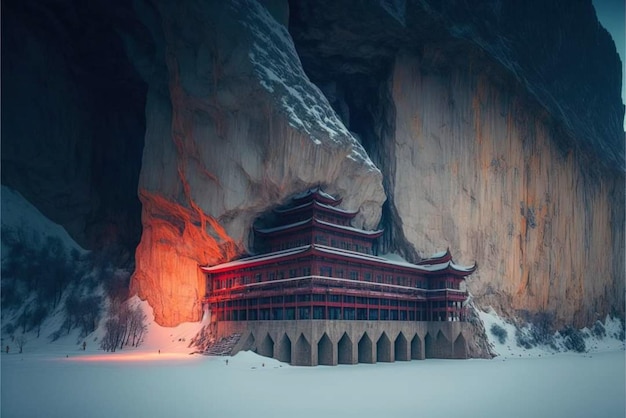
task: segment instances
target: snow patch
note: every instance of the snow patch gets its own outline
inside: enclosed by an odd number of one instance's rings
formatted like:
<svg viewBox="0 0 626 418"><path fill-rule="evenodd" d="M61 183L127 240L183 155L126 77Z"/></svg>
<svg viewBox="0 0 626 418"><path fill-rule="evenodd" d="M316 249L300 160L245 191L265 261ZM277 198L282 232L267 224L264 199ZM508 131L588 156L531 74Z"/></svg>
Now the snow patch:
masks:
<svg viewBox="0 0 626 418"><path fill-rule="evenodd" d="M31 240L37 235L42 242L48 237L60 239L68 251L75 249L82 253L87 252L74 241L63 227L53 222L47 218L18 192L4 185L1 188L0 201L1 199L1 220L2 228L18 233L23 234L24 239ZM3 243L2 253L6 254L5 248Z"/></svg>
<svg viewBox="0 0 626 418"><path fill-rule="evenodd" d="M487 336L495 352L503 359L512 358L542 357L555 355L556 353L568 351L565 342L565 337L557 331L554 336L552 345L538 345L531 348L520 347L517 343L516 333L520 332L525 335L529 335L532 325L527 326L520 329L510 322L500 317L491 306L487 312L478 310L479 316L484 325ZM604 323L606 334L605 338L596 336L586 328L580 330L585 340L586 353L595 353L624 350L626 345L619 339L621 327L621 323L619 319L606 316ZM491 329L495 327L505 331L498 331L506 336L502 343Z"/></svg>
<svg viewBox="0 0 626 418"><path fill-rule="evenodd" d="M383 9L392 17L399 22L402 26L406 26L406 0L380 0L380 4Z"/></svg>
<svg viewBox="0 0 626 418"><path fill-rule="evenodd" d="M317 146L329 140L336 145L349 145L351 150L347 158L362 164L374 171L379 171L356 138L348 130L335 113L324 94L310 81L303 70L292 40L286 28L275 20L267 10L255 0L238 0L231 4L242 17L244 27L248 29L253 42L249 57L261 85L276 97L287 117L291 126L306 133Z"/></svg>

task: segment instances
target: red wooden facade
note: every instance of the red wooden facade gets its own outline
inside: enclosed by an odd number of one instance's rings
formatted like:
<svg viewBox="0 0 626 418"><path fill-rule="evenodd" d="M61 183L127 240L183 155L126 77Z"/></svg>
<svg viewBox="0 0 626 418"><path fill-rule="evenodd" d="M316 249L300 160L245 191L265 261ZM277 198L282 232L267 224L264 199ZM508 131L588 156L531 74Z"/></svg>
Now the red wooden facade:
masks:
<svg viewBox="0 0 626 418"><path fill-rule="evenodd" d="M255 229L257 247L266 253L210 267L201 267L207 277L207 294L206 301L217 320L238 321L263 320L305 320L309 319L344 320L465 321L466 291L462 289L463 279L475 271L476 266L464 267L455 265L448 250L416 264L400 262L377 256L377 240L383 231L365 231L351 227L349 222L357 213L337 209L341 202L317 188L296 196L289 206L275 210L277 226Z"/></svg>

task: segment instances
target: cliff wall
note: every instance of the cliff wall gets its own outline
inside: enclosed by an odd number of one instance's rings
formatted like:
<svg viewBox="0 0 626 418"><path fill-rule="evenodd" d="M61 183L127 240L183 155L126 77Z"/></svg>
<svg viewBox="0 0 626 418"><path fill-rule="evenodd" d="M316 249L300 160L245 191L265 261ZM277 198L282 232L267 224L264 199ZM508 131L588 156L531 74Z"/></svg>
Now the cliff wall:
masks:
<svg viewBox="0 0 626 418"><path fill-rule="evenodd" d="M373 229L378 223L384 198L380 172L372 163L362 147L338 118L319 89L309 82L301 67L287 29L276 21L263 6L253 1L213 2L190 1L180 6L158 1L156 9L138 10L156 45L153 54L147 55L130 45L133 58L149 82L146 116L147 125L139 191L143 207L142 216L143 234L136 253L137 266L131 282L131 290L155 307L155 320L163 325L175 325L183 321L199 320L201 313L200 299L204 296L205 283L197 265L215 264L233 258L247 251L251 224L259 214L284 201L292 194L319 184L325 186L327 191L341 195L347 208L361 210L357 225ZM193 20L193 31L184 29Z"/></svg>
<svg viewBox="0 0 626 418"><path fill-rule="evenodd" d="M568 324L587 325L611 312L624 312L624 177L622 171L607 169L598 159L563 146L563 132L557 129L551 116L513 86L499 85L479 70L482 56L470 56L467 66L449 71L433 68L432 56L426 53L420 58L404 53L397 57L392 78L393 100L396 109L395 134L388 144L395 159L395 172L390 184L402 231L407 240L425 254L450 246L457 260L478 261L479 268L467 285L479 306L491 305L507 316L524 316L524 311L549 313L554 316L556 327Z"/></svg>
<svg viewBox="0 0 626 418"><path fill-rule="evenodd" d="M409 1L342 4L323 0L321 9L308 2L291 1L290 29L307 74L320 86L349 128L357 133L371 158L381 170L388 199L383 208L384 247L414 261L449 246L456 259L467 263L477 260L479 268L467 283L478 307L494 306L502 315L531 321L538 312L553 320L553 326L587 325L609 313L624 316L624 159L623 106L619 97L619 61L611 38L597 22L591 2L505 2L451 2Z"/></svg>

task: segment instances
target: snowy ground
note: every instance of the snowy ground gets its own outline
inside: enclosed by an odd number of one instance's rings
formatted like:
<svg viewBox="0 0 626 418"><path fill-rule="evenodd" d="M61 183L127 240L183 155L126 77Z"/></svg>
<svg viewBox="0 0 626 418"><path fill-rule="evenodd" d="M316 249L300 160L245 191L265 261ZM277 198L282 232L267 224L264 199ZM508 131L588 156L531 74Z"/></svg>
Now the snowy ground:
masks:
<svg viewBox="0 0 626 418"><path fill-rule="evenodd" d="M246 351L230 358L227 366L224 358L142 352L136 359L119 353L93 357L76 353L67 358L62 353L36 354L2 354L1 413L2 417L237 417L311 417L328 416L390 417L403 416L448 417L625 417L624 351L591 354L565 354L536 358L453 361L449 360L430 360L369 365L306 368L289 366Z"/></svg>
<svg viewBox="0 0 626 418"><path fill-rule="evenodd" d="M1 414L2 418L21 417L248 417L252 416L267 417L387 417L408 416L441 417L584 417L623 418L625 414L625 354L622 341L607 338L603 346L590 347L592 351L583 354L557 353L536 349L529 353L522 349L496 345L496 349L509 351L493 360L430 360L389 363L308 367L295 367L248 352L242 352L233 357L208 357L189 354L189 341L201 324L189 323L173 328L162 328L152 322L144 344L138 349L106 353L98 349L95 333L87 339L87 351L82 351L76 335L71 335L51 344L44 339L31 340L24 346L25 354L1 354ZM485 314L487 323L500 320L492 314ZM147 314L152 317L150 307L144 303Z"/></svg>

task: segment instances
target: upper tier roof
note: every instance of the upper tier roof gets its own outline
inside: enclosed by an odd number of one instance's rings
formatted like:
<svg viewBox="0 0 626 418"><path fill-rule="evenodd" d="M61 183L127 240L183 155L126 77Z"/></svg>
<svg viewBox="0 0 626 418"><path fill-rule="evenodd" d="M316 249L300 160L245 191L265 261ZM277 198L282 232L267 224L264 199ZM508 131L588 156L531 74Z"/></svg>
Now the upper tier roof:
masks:
<svg viewBox="0 0 626 418"><path fill-rule="evenodd" d="M288 214L306 210L310 208L314 208L320 210L336 214L343 217L352 218L359 212L357 211L351 211L342 209L326 204L322 203L317 200L312 200L295 206L291 206L276 208L274 210L275 213L284 214Z"/></svg>
<svg viewBox="0 0 626 418"><path fill-rule="evenodd" d="M427 258L423 259L415 264L422 265L428 265L439 264L447 262L453 260L449 249L434 254Z"/></svg>
<svg viewBox="0 0 626 418"><path fill-rule="evenodd" d="M332 206L336 206L341 203L342 199L338 199L329 194L325 192L319 187L315 187L307 190L301 193L296 194L292 197L292 201L297 205L308 202L314 200Z"/></svg>
<svg viewBox="0 0 626 418"><path fill-rule="evenodd" d="M368 231L348 226L340 225L320 220L314 217L312 217L301 221L289 224L268 228L255 228L255 231L260 234L265 235L274 234L286 231L298 229L303 227L316 226L328 229L333 229L335 230L368 237L369 238L376 238L383 234L383 230Z"/></svg>
<svg viewBox="0 0 626 418"><path fill-rule="evenodd" d="M234 269L261 265L274 260L297 256L310 252L321 254L333 255L369 264L377 264L392 267L397 267L417 271L426 275L447 273L459 276L467 276L473 273L476 269L476 264L469 266L463 266L455 264L450 260L443 263L423 265L418 265L400 261L392 260L386 258L315 244L255 256L241 259L225 263L210 267L200 267L204 272L211 273Z"/></svg>

